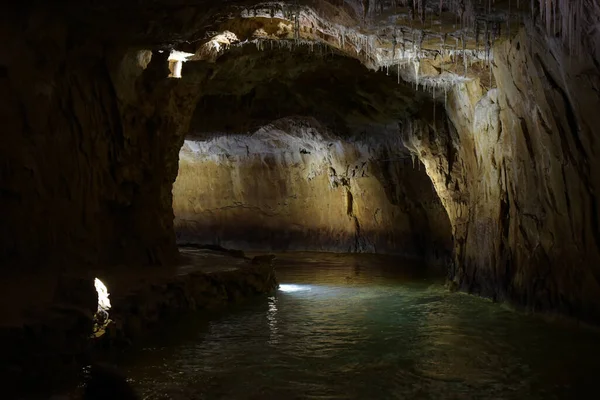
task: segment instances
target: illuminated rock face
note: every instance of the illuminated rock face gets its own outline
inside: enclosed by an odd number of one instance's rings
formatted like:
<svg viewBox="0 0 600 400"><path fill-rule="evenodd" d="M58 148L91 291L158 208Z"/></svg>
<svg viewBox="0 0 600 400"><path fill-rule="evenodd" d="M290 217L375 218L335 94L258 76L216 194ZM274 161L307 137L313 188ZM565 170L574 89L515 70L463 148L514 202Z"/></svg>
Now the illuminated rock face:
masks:
<svg viewBox="0 0 600 400"><path fill-rule="evenodd" d="M396 253L428 258L439 261L448 256L451 249L450 229L447 217L421 165L414 163L399 143L394 143L391 151L384 143L350 143L325 134L324 129L314 120L292 120L286 119L262 128L251 136L243 135L220 137L204 142L187 140L180 153L180 170L173 189L176 233L180 242L213 243L227 247L248 249L301 250Z"/></svg>
<svg viewBox="0 0 600 400"><path fill-rule="evenodd" d="M318 1L312 11L305 8L298 36L289 12L284 21L270 16L270 7L236 7L241 1L226 2L227 10L188 2L176 13L161 0L150 8L125 0L89 6L90 2L74 2L63 18L37 1L38 9L4 10L0 14L7 49L0 54L0 111L5 133L0 140L0 268L7 271L56 265L98 265L104 263L170 263L176 259L171 190L178 170L178 157L199 97L218 102L212 127L221 120L218 108L253 97L272 100L241 114L261 126L294 112L304 116L336 115L335 122L346 123L354 110L360 109L357 117L397 124L401 119L404 143L423 164L449 217L454 237L455 262L449 274L458 288L542 310L557 311L600 322L599 257L598 155L600 40L597 0L543 2L530 14L528 1L462 2ZM404 192L414 205L422 202L396 182L412 182L374 161L367 161L368 177L349 178L349 186L332 187L325 173L307 181L305 168L333 165L339 178L364 155L353 141L344 140L344 155L326 162L295 150L293 160L282 156L223 161L182 160L181 169L195 171L175 186L177 223L180 234L220 241L241 211L238 206L217 219L203 211L235 202L251 203L259 195L248 190L245 182L268 176L282 188L268 195L268 206L279 211L276 199L300 193L330 205L328 214L308 201L294 200L281 227L304 239L334 237L344 250L400 248L409 212L400 200ZM417 99L419 91L397 93L390 101L390 85L370 85L359 93L355 83L366 76L356 69L344 68L357 79L345 75L341 87L348 94L329 97L331 90L315 91L337 75L314 74L342 61L322 59L318 69L304 69L303 83L286 92L294 62L271 74L279 65L249 55L249 64L239 67L245 53L232 42L219 57L183 64L182 79L168 79L168 54L172 47L194 53L209 29L232 31L241 43L264 31L271 36L278 32L289 41L273 48L286 53L290 41L317 38L331 47L314 47L325 54L333 48L371 67L391 67L404 80L437 88L439 109L435 116ZM493 42L493 64L475 62L490 55L478 53L472 26L466 26L465 50L455 36L463 30L455 15L486 17L485 5L504 11L520 3L519 15L543 15L515 38L521 18L514 18L510 37ZM222 200L201 198L206 181L223 192ZM252 224L244 229L256 236L259 217L246 213ZM449 5L450 15L435 16L435 4ZM300 220L314 231L299 233L290 229ZM208 234L186 219L197 220L220 234ZM378 224L370 204L388 211ZM382 112L384 103L397 110L401 96L404 113ZM560 21L553 22L550 4L559 4ZM245 74L239 86L221 76ZM360 226L367 239L357 242L355 216ZM441 87L447 91L446 113L441 111ZM557 40L579 54L575 57L557 44ZM413 229L414 233L435 231L428 216L429 229ZM474 9L454 10L459 4L472 5ZM269 114L276 102L281 115ZM234 19L218 18L233 10ZM262 91L265 81L278 83ZM297 96L299 86L311 89ZM327 101L309 104L310 97ZM486 65L493 65L493 82ZM231 241L243 244L249 236ZM402 18L388 18L387 10ZM261 50L271 43L259 41ZM348 193L353 195L349 214ZM558 33L556 26L570 27Z"/></svg>
<svg viewBox="0 0 600 400"><path fill-rule="evenodd" d="M596 156L600 150L596 134L600 121L600 109L598 61L593 52L578 59L571 57L557 41L539 33L523 31L512 40L497 48L494 73L498 88L486 92L476 83L458 86L449 97L447 111L452 124L433 129L430 124L415 122L407 128L407 144L423 161L449 214L454 231L456 264L451 273L454 283L461 289L521 305L533 310L556 310L588 320L600 320L600 226L598 197L600 165Z"/></svg>

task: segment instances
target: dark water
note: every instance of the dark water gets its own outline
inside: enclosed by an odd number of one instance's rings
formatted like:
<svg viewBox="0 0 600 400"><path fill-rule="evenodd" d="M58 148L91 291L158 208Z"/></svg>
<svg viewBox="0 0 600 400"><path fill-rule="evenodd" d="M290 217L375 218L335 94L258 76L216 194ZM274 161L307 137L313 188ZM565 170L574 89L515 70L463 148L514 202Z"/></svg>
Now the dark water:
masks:
<svg viewBox="0 0 600 400"><path fill-rule="evenodd" d="M398 260L372 256L305 254L279 257L278 276L283 290L213 315L192 316L168 328L150 345L133 353L121 366L144 399L510 399L597 398L596 380L600 371L600 332L551 322L517 313L483 299L445 291L441 282Z"/></svg>

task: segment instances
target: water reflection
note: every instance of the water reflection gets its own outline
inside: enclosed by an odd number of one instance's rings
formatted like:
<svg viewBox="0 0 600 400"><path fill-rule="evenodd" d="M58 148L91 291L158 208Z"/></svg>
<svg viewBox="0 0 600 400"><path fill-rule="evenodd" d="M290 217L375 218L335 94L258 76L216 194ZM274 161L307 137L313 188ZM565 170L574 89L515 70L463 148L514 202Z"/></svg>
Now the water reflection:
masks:
<svg viewBox="0 0 600 400"><path fill-rule="evenodd" d="M283 283L279 285L279 289L277 290L284 292L289 292L308 291L312 288L308 285L285 284L284 284Z"/></svg>
<svg viewBox="0 0 600 400"><path fill-rule="evenodd" d="M188 320L172 330L180 333L176 339L165 337L152 347L138 353L124 367L145 399L312 399L568 399L581 397L586 391L594 389L595 373L600 366L600 335L593 331L561 326L511 312L486 300L446 291L440 281L397 259L370 256L327 255L279 256L278 276L283 285L272 295L211 317L208 322Z"/></svg>
<svg viewBox="0 0 600 400"><path fill-rule="evenodd" d="M268 298L268 306L269 308L267 313L267 317L269 328L270 333L269 344L272 345L276 345L278 342L278 338L277 315L277 298L273 296Z"/></svg>

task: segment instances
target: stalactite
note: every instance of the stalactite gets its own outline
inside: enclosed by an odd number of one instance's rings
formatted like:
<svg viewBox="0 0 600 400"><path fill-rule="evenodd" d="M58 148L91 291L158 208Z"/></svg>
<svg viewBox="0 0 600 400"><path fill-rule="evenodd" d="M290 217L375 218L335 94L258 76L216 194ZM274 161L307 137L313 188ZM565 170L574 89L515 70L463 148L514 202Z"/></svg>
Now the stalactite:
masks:
<svg viewBox="0 0 600 400"><path fill-rule="evenodd" d="M511 27L511 0L509 0L509 9L507 19L507 24L508 36L510 39ZM520 0L517 0L517 5L518 3L518 1ZM518 5L516 6L518 7Z"/></svg>
<svg viewBox="0 0 600 400"><path fill-rule="evenodd" d="M414 61L413 59L413 65L415 72L415 77L417 88L419 84L419 75L420 65L420 61L417 57Z"/></svg>
<svg viewBox="0 0 600 400"><path fill-rule="evenodd" d="M459 42L459 38L457 37L455 37L454 58L455 70L457 67L458 60Z"/></svg>
<svg viewBox="0 0 600 400"><path fill-rule="evenodd" d="M585 13L583 0L538 0L538 13L542 23L545 27L547 34L553 36L559 33L564 44L568 47L572 54L576 55L580 53L580 48L583 38L583 33L585 30L586 22L584 18ZM535 10L534 1L532 0L531 7L532 17L535 16Z"/></svg>
<svg viewBox="0 0 600 400"><path fill-rule="evenodd" d="M392 60L394 59L396 51L397 42L397 38L396 29L394 29L392 44L393 45L392 50Z"/></svg>
<svg viewBox="0 0 600 400"><path fill-rule="evenodd" d="M441 39L440 48L440 53L442 65L443 65L444 56L445 38L446 38L444 34L440 39Z"/></svg>
<svg viewBox="0 0 600 400"><path fill-rule="evenodd" d="M484 25L485 33L484 31L485 51L485 60L488 67L489 67L489 54L491 46L490 45L490 32L488 24L487 20L486 22L485 20Z"/></svg>
<svg viewBox="0 0 600 400"><path fill-rule="evenodd" d="M468 73L467 59L466 50L466 43L464 33L461 39L462 41L462 52L464 67L464 76L466 77Z"/></svg>
<svg viewBox="0 0 600 400"><path fill-rule="evenodd" d="M475 33L474 31L475 39L475 48L478 52L479 46L479 23L478 20L475 24Z"/></svg>
<svg viewBox="0 0 600 400"><path fill-rule="evenodd" d="M281 10L247 9L243 11L244 17L255 17L278 18L282 15L292 23L292 29L288 36L292 43L279 43L279 47L291 50L295 46L306 44L309 52L314 52L315 42L326 42L345 51L356 50L356 55L366 64L377 69L386 68L386 74L390 73L390 65L397 64L399 83L401 73L400 68L411 64L415 69L415 85L430 89L439 87L439 82L449 82L443 74L435 81L428 75L423 75L420 66L421 59L434 57L436 64L444 72L454 72L459 75L458 58L463 56L464 78L469 79L469 65L485 63L490 73L490 87L493 80L492 72L493 50L497 38L502 37L502 25L506 23L509 38L512 33L511 21L527 10L527 4L521 6L519 0L515 4L513 0L503 3L502 7L508 7L508 12L500 23L496 18L496 0L443 0L435 1L415 0L373 0L362 2L341 1L344 6L354 8L362 6L368 15L376 15L392 8L403 6L409 7L412 19L417 17L423 24L427 11L433 20L433 14L439 11L440 21L440 33L432 24L431 30L423 31L423 26L410 20L411 30L405 33L404 28L394 25L388 25L385 30L369 33L346 27L320 17L309 7L301 8L295 0L293 4ZM578 53L584 39L581 35L594 21L585 13L587 5L594 0L531 0L532 18L553 37L560 37L573 54ZM445 43L448 38L442 29L447 27L441 17L444 12L454 13L461 29L449 35L455 38L455 45ZM301 39L301 28L305 28L305 20L317 21L314 42L308 43ZM427 35L440 36L439 49L425 41ZM381 43L392 29L391 51ZM259 51L264 51L264 40L249 40L255 43ZM466 41L475 39L475 48ZM446 55L450 55L450 60L445 63ZM423 43L428 43L430 47L423 48ZM347 40L351 44L346 48ZM439 50L440 59L436 59ZM275 46L271 40L270 47Z"/></svg>
<svg viewBox="0 0 600 400"><path fill-rule="evenodd" d="M436 116L436 110L435 93L435 84L433 87L433 96L432 94L433 100L433 119L435 122Z"/></svg>
<svg viewBox="0 0 600 400"><path fill-rule="evenodd" d="M447 89L445 85L444 87L444 107L446 110L447 106Z"/></svg>

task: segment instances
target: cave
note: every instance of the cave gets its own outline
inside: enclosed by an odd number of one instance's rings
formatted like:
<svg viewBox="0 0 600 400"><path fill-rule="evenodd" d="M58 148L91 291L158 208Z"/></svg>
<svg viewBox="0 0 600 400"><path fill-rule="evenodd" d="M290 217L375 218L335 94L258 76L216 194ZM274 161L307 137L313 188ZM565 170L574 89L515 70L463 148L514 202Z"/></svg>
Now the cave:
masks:
<svg viewBox="0 0 600 400"><path fill-rule="evenodd" d="M1 369L8 396L38 398L75 389L85 367L103 361L120 365L146 394L157 390L144 368L115 361L114 354L174 325L190 332L198 311L235 303L247 304L247 311L226 311L203 331L202 354L195 356L226 370L194 364L205 380L204 387L189 377L176 382L188 392L164 394L165 398L189 398L202 393L216 398L369 397L367 388L378 385L377 370L402 371L386 378L375 398L413 398L455 391L465 398L537 398L553 391L557 398L573 398L587 391L585 368L594 369L600 354L596 329L600 321L600 189L597 130L600 125L600 6L596 0L285 0L280 2L188 0L65 0L53 3L30 0L2 4L0 34L6 47L0 52L1 115L5 131L0 142L0 261L2 281ZM273 386L254 373L266 365L249 363L248 370L221 366L224 358L246 360L253 351L274 359ZM173 346L167 355L169 376L188 376ZM353 353L360 347L378 355L383 342L390 343L389 354L353 365L364 353ZM310 371L319 365L322 375L301 374L305 387L286 374L287 367ZM540 357L551 349L561 349L578 360ZM307 352L300 364L290 364L289 348ZM240 373L257 388L231 382ZM257 333L230 339L232 329ZM455 353L472 345L480 353ZM527 332L521 342L513 338L521 328ZM223 344L221 359L210 345ZM334 349L347 364L334 363ZM347 339L344 329L365 340ZM107 381L121 379L104 370ZM323 343L304 338L332 337ZM122 398L101 390L103 398ZM514 384L513 373L527 376Z"/></svg>
<svg viewBox="0 0 600 400"><path fill-rule="evenodd" d="M278 44L261 50L254 45L231 49L206 71L206 64L186 64L185 75L195 78L208 73L212 76L204 85L193 112L188 133L179 154L179 171L173 187L174 226L178 245L211 245L250 251L312 251L402 254L408 257L429 258L429 264L448 262L452 244L450 223L425 168L402 142L398 134L399 122L425 108L430 112L436 107L429 96L385 73L368 70L360 61L332 52L329 48L306 45L281 50Z"/></svg>

